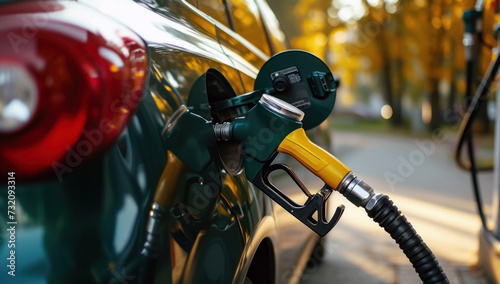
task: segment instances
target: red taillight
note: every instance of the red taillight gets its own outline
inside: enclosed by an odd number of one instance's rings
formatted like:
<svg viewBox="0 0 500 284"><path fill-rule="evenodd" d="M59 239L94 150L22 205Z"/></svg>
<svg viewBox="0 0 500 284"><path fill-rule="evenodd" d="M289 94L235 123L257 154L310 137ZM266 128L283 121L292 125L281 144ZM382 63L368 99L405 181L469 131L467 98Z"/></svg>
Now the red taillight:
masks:
<svg viewBox="0 0 500 284"><path fill-rule="evenodd" d="M19 179L31 179L49 175L60 178L69 173L91 157L97 155L114 143L138 107L144 90L148 64L145 44L138 36L125 27L89 9L75 3L65 3L37 1L3 6L0 10L0 172L15 171ZM32 108L28 121L21 121L25 116L18 115L17 122L2 114L2 105L22 102L20 109L29 110L29 104L22 101L27 95L30 99L35 96L36 106ZM25 91L16 93L11 86L6 86L5 82L13 86L22 85L20 89L34 91L28 84L35 84L35 94L29 94ZM2 116L6 126L2 128ZM26 80L18 76L23 76L32 80ZM16 73L11 70L23 70ZM1 80L2 76L9 80Z"/></svg>

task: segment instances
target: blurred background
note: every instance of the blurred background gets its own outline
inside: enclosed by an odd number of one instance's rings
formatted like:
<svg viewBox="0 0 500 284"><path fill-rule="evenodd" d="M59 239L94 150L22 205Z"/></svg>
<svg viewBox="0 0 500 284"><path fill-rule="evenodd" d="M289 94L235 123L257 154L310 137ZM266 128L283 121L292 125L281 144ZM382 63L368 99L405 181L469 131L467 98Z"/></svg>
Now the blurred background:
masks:
<svg viewBox="0 0 500 284"><path fill-rule="evenodd" d="M326 126L330 131L333 152L357 174L377 191L389 195L408 218L436 255L452 283L495 283L478 262L480 221L472 192L472 185L469 173L458 168L453 159L459 127L470 97L466 99L466 64L463 40L465 27L462 17L464 11L474 8L476 1L460 0L419 0L409 1L387 0L268 0L280 21L292 48L308 50L324 60L341 81L334 110ZM397 246L382 229L368 219L360 209L347 204L337 197L337 202L347 205L344 217L327 237L325 261L320 265L310 267L301 275L297 275L295 280L301 283L403 283L420 283L409 263ZM491 165L493 161L496 80L494 81L487 101L479 111L472 130L475 136L474 146L478 165ZM473 82L477 88L493 59L497 46L493 28L498 21L497 1L484 1L482 44L477 50L479 57ZM479 180L487 221L498 215L492 172L480 172Z"/></svg>
<svg viewBox="0 0 500 284"><path fill-rule="evenodd" d="M384 0L294 0L287 1L270 0L270 5L276 13L290 42L292 48L308 50L326 61L332 71L340 77L342 81L335 108L336 118L348 113L362 121L378 122L373 126L385 128L394 127L408 130L413 133L427 132L443 126L456 124L464 110L465 76L465 56L462 42L464 31L463 12L474 7L475 1L462 0L412 1ZM493 26L497 22L496 1L486 1L483 19L483 36L484 44L481 50L482 61L480 65L483 75L492 57L492 50L497 44L493 34ZM494 115L494 104L490 103L481 114L481 131L487 133Z"/></svg>

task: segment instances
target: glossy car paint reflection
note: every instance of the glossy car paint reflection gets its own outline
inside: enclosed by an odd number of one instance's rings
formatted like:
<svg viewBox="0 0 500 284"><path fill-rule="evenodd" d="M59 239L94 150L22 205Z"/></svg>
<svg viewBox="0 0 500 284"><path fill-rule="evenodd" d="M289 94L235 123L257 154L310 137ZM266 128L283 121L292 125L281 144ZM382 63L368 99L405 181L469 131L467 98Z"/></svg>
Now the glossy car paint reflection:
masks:
<svg viewBox="0 0 500 284"><path fill-rule="evenodd" d="M185 105L197 118L197 123L185 126L176 138L183 137L185 145L206 145L210 134L205 134L211 122L208 100L211 96L204 83L196 84L211 67L217 70L227 79L237 95L253 90L253 81L260 67L268 57L230 29L183 1L111 1L84 0L76 2L61 2L62 7L78 7L82 12L81 21L99 21L99 17L92 17L93 13L102 13L128 27L140 36L148 46L149 70L148 85L139 109L115 145L104 155L58 182L19 186L16 195L19 225L17 281L33 283L117 283L123 280L132 282L140 280L141 265L139 256L146 239L146 228L155 192L162 182L162 174L167 164L167 151L182 152L185 148L168 140L168 135L162 135L168 120L181 105ZM181 172L175 192L168 195L167 221L160 242L154 280L163 283L242 283L255 254L263 244L268 246L269 266L285 263L288 267L275 267L276 282L283 283L281 275L301 266L307 257L304 248L315 242L317 238L296 220L276 223L275 205L259 190L247 182L242 168L227 169L215 147L207 147L207 155L195 155L193 150L185 155L177 155L186 166ZM6 255L5 236L0 235L0 255ZM296 246L290 250L288 237L294 229ZM0 196L0 210L5 211L5 196ZM2 266L0 278L2 283L7 274ZM6 225L5 215L0 215L0 222ZM287 246L282 249L278 240Z"/></svg>

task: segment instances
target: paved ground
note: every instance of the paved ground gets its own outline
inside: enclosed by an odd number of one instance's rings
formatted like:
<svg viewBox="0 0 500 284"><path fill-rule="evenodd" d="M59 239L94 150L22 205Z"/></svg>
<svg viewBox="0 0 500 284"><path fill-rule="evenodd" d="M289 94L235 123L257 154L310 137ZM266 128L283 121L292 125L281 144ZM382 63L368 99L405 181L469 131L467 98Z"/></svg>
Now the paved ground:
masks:
<svg viewBox="0 0 500 284"><path fill-rule="evenodd" d="M407 217L437 257L452 283L487 283L480 270L475 267L477 257L479 221L473 201L468 173L457 169L452 159L452 150L454 146L454 137L448 135L442 139L409 138L395 135L381 135L362 133L336 132L334 138L335 154L357 174L378 192L387 194ZM301 278L301 284L319 283L421 283L405 256L391 238L376 224L367 217L364 211L349 204L337 193L335 202L347 205L344 215L337 226L329 233L326 246L327 252L324 263L317 267L305 271ZM491 200L491 191L493 179L491 174L480 174L480 180L485 200Z"/></svg>

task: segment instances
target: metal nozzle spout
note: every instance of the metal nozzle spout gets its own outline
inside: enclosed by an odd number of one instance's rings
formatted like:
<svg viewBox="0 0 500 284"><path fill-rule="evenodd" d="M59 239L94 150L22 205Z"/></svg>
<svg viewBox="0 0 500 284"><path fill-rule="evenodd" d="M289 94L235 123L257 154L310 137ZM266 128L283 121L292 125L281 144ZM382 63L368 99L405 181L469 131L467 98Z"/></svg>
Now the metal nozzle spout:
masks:
<svg viewBox="0 0 500 284"><path fill-rule="evenodd" d="M221 124L215 124L214 126L214 130L215 136L218 141L222 140L224 141L228 141L232 139L233 137L233 124L229 122L225 122Z"/></svg>

